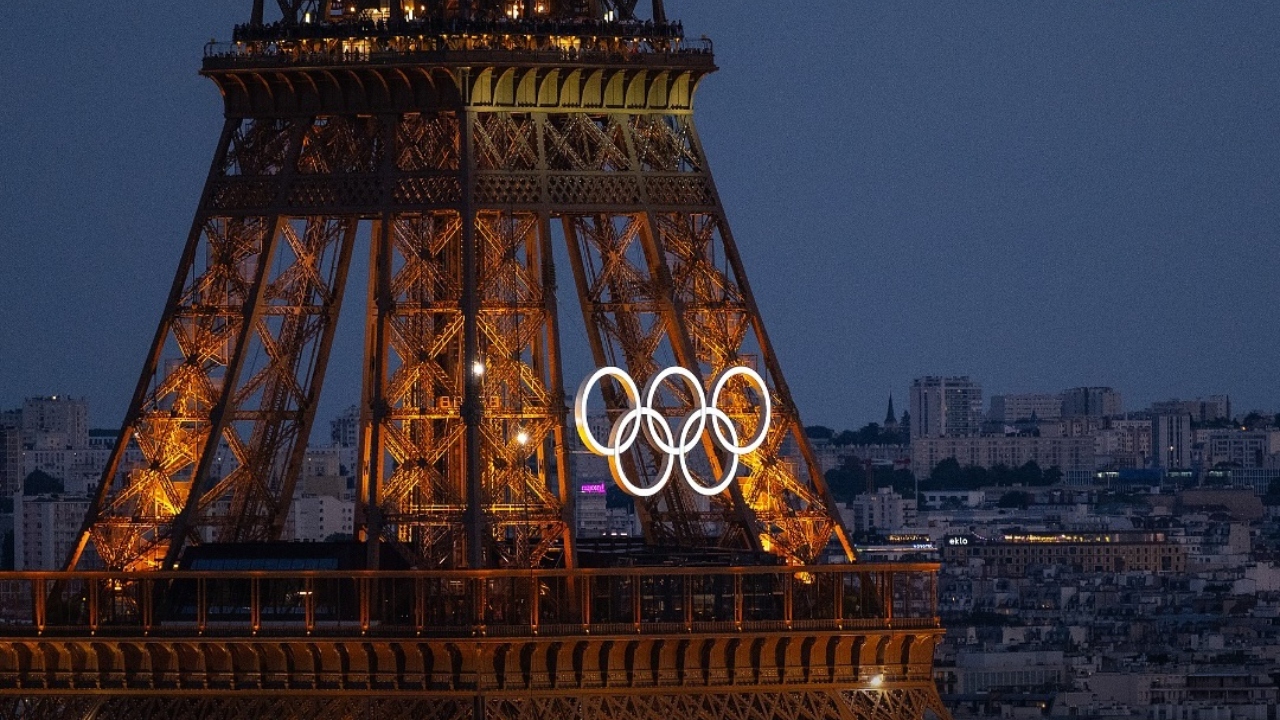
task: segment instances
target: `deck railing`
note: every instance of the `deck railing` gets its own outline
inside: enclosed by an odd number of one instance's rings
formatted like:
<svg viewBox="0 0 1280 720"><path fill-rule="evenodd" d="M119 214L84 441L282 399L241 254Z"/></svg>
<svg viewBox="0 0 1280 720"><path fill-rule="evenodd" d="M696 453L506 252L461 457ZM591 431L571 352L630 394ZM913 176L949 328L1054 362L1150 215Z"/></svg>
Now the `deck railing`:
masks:
<svg viewBox="0 0 1280 720"><path fill-rule="evenodd" d="M652 567L623 569L360 572L280 570L139 572L0 573L0 637L112 635L173 637L198 635L349 636L354 635L447 637L606 634L728 633L797 630L855 630L936 628L936 564L844 565L797 568Z"/></svg>
<svg viewBox="0 0 1280 720"><path fill-rule="evenodd" d="M309 33L305 25L278 36L248 34L232 42L210 41L205 47L205 69L278 65L319 66L345 64L461 63L510 63L514 59L533 64L613 64L665 66L677 62L712 65L713 46L709 38L688 39L678 36L642 34L607 36L537 32L469 32L454 30L401 28L395 32L352 33L341 25L323 26L324 32Z"/></svg>

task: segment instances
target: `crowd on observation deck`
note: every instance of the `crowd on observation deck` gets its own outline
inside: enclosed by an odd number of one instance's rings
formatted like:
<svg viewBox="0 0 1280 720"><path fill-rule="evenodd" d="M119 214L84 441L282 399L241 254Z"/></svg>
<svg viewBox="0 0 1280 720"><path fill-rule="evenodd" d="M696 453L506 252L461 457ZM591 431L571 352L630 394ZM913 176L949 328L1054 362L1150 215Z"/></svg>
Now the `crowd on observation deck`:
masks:
<svg viewBox="0 0 1280 720"><path fill-rule="evenodd" d="M584 18L560 19L535 18L529 19L513 19L503 16L495 19L430 18L395 20L380 20L364 19L333 22L246 24L236 26L233 32L233 42L267 42L293 40L350 38L354 35L371 38L387 38L409 35L475 34L484 35L573 36L638 37L657 39L678 39L684 36L681 22L662 22L631 20L610 21Z"/></svg>

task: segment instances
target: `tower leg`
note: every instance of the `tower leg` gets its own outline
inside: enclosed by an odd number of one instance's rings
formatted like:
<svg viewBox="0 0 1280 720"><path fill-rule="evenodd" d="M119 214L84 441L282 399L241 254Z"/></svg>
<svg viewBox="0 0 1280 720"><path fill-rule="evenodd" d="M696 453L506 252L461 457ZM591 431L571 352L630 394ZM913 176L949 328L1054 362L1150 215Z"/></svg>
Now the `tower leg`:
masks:
<svg viewBox="0 0 1280 720"><path fill-rule="evenodd" d="M355 218L298 214L292 209L312 177L357 160L370 136L359 120L348 124L324 119L228 121L175 284L130 411L69 566L102 564L110 568L142 569L174 565L185 544L212 541L257 541L277 539L282 531L310 431L334 333L355 234ZM247 211L226 210L237 199L249 201Z"/></svg>
<svg viewBox="0 0 1280 720"><path fill-rule="evenodd" d="M833 533L850 559L853 550L832 511L834 505L802 427L746 281L689 115L573 116L549 122L546 153L564 169L595 170L600 176L634 177L635 211L565 216L566 232L585 319L598 363L623 361L640 384L658 370L657 359L664 356L707 379L737 365L753 366L769 380L775 417L762 447L742 458L750 473L726 500L716 500L709 513L692 506L697 500L669 492L658 503L642 503L650 519L646 531L696 544L705 527L720 527L714 534L738 538L738 546L763 549L801 563L819 559ZM744 438L754 435L763 401L749 385L731 384L724 397L725 410L740 424ZM657 462L637 457L629 461L643 474ZM707 438L711 473L718 473L720 460ZM689 399L672 396L672 410L687 409ZM574 150L586 145L600 147L592 157ZM610 172L597 171L601 156Z"/></svg>
<svg viewBox="0 0 1280 720"><path fill-rule="evenodd" d="M360 515L366 539L385 538L420 567L474 567L573 564L564 437L565 417L554 296L548 281L548 216L533 208L517 210L480 204L473 199L479 145L493 146L482 120L462 112L399 116L385 174L432 172L433 183L447 177L459 191L423 203L419 211L390 206L375 251L367 337Z"/></svg>

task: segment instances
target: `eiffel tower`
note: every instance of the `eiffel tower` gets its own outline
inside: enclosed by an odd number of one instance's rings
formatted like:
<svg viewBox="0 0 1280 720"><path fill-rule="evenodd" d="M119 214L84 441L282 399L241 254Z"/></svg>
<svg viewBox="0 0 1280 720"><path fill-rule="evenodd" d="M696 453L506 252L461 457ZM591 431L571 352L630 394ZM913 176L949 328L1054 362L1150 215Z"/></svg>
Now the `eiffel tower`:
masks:
<svg viewBox="0 0 1280 720"><path fill-rule="evenodd" d="M20 574L0 581L29 637L0 637L0 717L116 717L735 718L912 718L942 710L931 677L936 618L936 564L859 565L846 536L769 341L693 122L694 91L715 67L709 41L689 41L658 0L642 20L632 0L278 0L278 18L257 0L230 43L208 45L202 71L224 95L226 121L168 300L101 484L62 574ZM672 363L693 378L691 387L659 383L645 402L662 417L688 417L715 379L748 367L764 386L736 377L714 393L722 433L759 439L738 457L704 437L705 460L654 494L632 498L645 535L643 546L578 540L573 523L574 478L557 293L569 276L595 365L623 367L642 386ZM302 468L352 263L363 238L369 239L354 542L311 564L283 562L281 538ZM653 486L673 462L658 444L641 442L615 460L620 472ZM635 399L608 381L601 389L614 427ZM697 479L732 474L739 460L746 471L719 494L693 492Z"/></svg>

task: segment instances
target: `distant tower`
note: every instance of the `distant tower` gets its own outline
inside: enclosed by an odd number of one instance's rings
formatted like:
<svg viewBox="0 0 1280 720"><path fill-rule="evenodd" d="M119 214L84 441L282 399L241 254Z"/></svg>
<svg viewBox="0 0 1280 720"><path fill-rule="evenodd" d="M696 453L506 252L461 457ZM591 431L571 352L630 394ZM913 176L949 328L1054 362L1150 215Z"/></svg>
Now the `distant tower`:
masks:
<svg viewBox="0 0 1280 720"><path fill-rule="evenodd" d="M1192 418L1189 413L1154 415L1151 420L1152 432L1152 467L1163 470L1174 470L1191 468L1193 434L1192 429Z"/></svg>
<svg viewBox="0 0 1280 720"><path fill-rule="evenodd" d="M0 411L0 492L5 496L11 496L22 488L23 478L22 426L21 410Z"/></svg>
<svg viewBox="0 0 1280 720"><path fill-rule="evenodd" d="M1109 387L1079 387L1063 391L1061 395L1062 408L1061 413L1063 418L1100 418L1118 415L1123 412L1122 399L1119 392Z"/></svg>
<svg viewBox="0 0 1280 720"><path fill-rule="evenodd" d="M915 379L910 389L910 408L913 424L912 437L964 437L978 435L982 424L983 398L981 385L972 381L968 376L948 377L929 376Z"/></svg>
<svg viewBox="0 0 1280 720"><path fill-rule="evenodd" d="M341 448L353 448L358 445L359 435L359 424L360 412L358 406L351 406L330 423L331 431L330 436L332 445Z"/></svg>
<svg viewBox="0 0 1280 720"><path fill-rule="evenodd" d="M88 443L88 402L82 398L73 398L63 395L46 396L25 399L21 415L23 442L35 449L52 448L64 449L85 447Z"/></svg>

